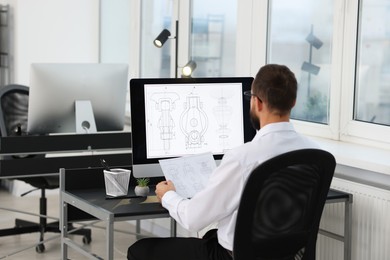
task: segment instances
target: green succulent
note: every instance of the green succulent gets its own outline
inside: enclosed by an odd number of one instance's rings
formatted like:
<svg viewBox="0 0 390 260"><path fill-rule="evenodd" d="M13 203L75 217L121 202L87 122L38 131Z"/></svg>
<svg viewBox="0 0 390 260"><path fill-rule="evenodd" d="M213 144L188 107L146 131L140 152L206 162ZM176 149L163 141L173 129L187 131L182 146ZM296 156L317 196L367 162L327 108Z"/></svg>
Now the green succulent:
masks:
<svg viewBox="0 0 390 260"><path fill-rule="evenodd" d="M145 187L148 186L150 179L148 178L137 178L136 181L137 181L137 185L141 187Z"/></svg>

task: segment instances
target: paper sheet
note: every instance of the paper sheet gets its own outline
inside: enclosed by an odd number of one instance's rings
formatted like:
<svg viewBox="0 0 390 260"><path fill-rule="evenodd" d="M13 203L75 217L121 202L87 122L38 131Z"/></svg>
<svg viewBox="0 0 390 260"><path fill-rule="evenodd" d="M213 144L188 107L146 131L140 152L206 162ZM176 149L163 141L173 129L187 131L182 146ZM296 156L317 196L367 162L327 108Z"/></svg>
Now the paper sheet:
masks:
<svg viewBox="0 0 390 260"><path fill-rule="evenodd" d="M210 175L216 167L216 164L214 159L212 153L203 153L194 155L171 159L159 160L160 165L165 176L166 180L170 180L174 183L176 190L178 194L185 198L191 198L198 192L204 188L208 181Z"/></svg>

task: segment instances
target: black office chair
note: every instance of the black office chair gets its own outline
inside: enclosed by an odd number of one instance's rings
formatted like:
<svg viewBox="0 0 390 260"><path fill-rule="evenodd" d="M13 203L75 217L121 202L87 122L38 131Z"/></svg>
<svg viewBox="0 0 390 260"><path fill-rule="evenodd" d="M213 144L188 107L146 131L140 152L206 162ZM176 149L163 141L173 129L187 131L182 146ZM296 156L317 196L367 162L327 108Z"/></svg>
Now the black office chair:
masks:
<svg viewBox="0 0 390 260"><path fill-rule="evenodd" d="M26 86L13 84L1 87L0 90L0 128L2 137L22 135L26 133L27 129L28 106L29 88ZM44 232L51 232L60 233L59 225L59 221L48 224L45 217L47 213L47 199L45 193L46 189L55 189L59 187L59 176L36 176L38 177L16 178L33 186L36 190L40 189L41 193L39 210L39 214L42 215L39 219L39 223L36 223L19 219L15 219L15 228L4 229L0 230L0 236L4 236L29 233L36 232L40 232L39 242L44 241ZM91 229L80 229L71 234L76 234L83 235L83 242L89 244L91 241ZM7 159L34 158L45 157L44 153L37 155L28 155L6 156L1 159ZM36 251L40 253L44 252L45 248L43 243L39 243L36 247ZM32 190L21 195L23 196L34 190ZM74 229L71 225L70 230Z"/></svg>
<svg viewBox="0 0 390 260"><path fill-rule="evenodd" d="M315 149L303 149L282 154L259 165L251 174L248 179L242 195L238 211L234 238L233 255L235 260L294 260L298 259L311 260L315 259L316 242L321 216L336 164L334 157L326 151Z"/></svg>

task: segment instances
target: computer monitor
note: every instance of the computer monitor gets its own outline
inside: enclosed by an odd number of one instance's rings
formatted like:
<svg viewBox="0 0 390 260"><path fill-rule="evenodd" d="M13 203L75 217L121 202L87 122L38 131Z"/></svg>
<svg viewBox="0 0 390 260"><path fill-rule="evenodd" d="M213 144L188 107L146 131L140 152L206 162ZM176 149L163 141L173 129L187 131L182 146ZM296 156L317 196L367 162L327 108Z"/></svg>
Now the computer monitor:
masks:
<svg viewBox="0 0 390 260"><path fill-rule="evenodd" d="M212 152L216 161L220 160L225 152L252 139L256 132L250 123L249 110L250 103L243 98L243 92L251 89L253 78L249 77L236 77L232 78L205 78L151 79L130 79L131 116L132 128L132 147L133 173L136 178L163 176L158 160L206 152Z"/></svg>
<svg viewBox="0 0 390 260"><path fill-rule="evenodd" d="M99 131L116 131L123 130L126 107L126 97L128 82L128 64L74 63L35 63L31 65L27 133L32 134L71 133L93 133Z"/></svg>

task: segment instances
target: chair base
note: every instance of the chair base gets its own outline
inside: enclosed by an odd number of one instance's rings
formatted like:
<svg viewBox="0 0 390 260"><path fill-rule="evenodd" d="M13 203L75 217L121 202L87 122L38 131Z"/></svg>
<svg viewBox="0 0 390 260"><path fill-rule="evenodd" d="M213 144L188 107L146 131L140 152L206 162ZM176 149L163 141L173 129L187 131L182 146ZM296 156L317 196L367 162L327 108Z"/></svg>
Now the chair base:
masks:
<svg viewBox="0 0 390 260"><path fill-rule="evenodd" d="M48 232L57 233L61 233L61 230L59 228L59 222L55 222L49 223L44 225L29 221L20 219L15 219L15 228L1 229L0 232L0 237L14 235L26 234L31 233L40 232L40 237L39 242L36 247L36 252L43 253L45 250L44 244L40 242L44 241L44 233ZM91 229L78 229L71 233L74 235L81 235L83 236L82 240L84 244L90 244L91 240ZM68 230L71 231L75 229L75 228L72 224L68 224Z"/></svg>

